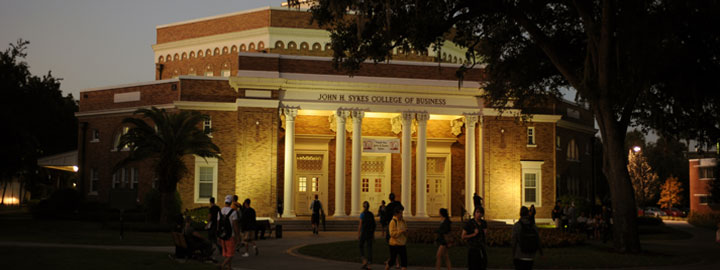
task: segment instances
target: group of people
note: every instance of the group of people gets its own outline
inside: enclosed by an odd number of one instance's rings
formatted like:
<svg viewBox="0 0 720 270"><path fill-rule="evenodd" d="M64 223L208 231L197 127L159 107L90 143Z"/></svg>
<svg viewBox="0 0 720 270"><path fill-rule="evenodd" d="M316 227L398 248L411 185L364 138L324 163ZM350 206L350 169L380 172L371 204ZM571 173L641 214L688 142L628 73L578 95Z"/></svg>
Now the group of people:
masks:
<svg viewBox="0 0 720 270"><path fill-rule="evenodd" d="M389 247L389 258L385 263L385 269L387 270L394 266L403 269L407 269L408 261L407 252L408 226L403 217L404 207L400 202L395 200L395 196L392 192L389 196L390 203L385 205L384 200L378 211L382 230ZM512 232L512 252L516 269L532 269L535 254L539 252L542 256L539 234L530 210L524 206L520 208L520 219L514 226ZM481 200L474 199L478 202L472 213L472 217L465 223L460 237L466 242L468 251L468 269L487 269L488 258L486 245L487 223L484 219L484 211ZM375 226L375 215L369 210L370 204L365 200L358 227L358 234L359 246L362 263L362 269L369 269L372 261L372 246L374 238ZM444 262L446 269L452 269L449 253L449 249L455 244L451 236L452 224L447 208L440 208L439 213L442 218L441 224L436 231L437 235L436 242L438 246L436 257L436 269L441 269Z"/></svg>
<svg viewBox="0 0 720 270"><path fill-rule="evenodd" d="M215 198L210 198L210 208L208 216L208 224L206 227L210 242L217 246L222 252L224 259L220 266L220 269L232 269L232 259L235 253L240 253L241 248L238 244L245 244L245 249L241 256L248 258L251 244L256 257L260 252L254 240L254 234L256 227L256 212L251 206L251 199L245 199L242 204L238 203L238 195L226 195L224 202L224 207L220 208L215 202Z"/></svg>
<svg viewBox="0 0 720 270"><path fill-rule="evenodd" d="M612 214L610 208L603 206L599 209L595 209L594 214L588 214L582 212L578 215L574 203L571 203L563 205L561 201L557 201L555 206L552 211L552 220L554 221L556 228L566 231L580 233L586 233L588 238L602 240L605 242L609 239L612 222Z"/></svg>

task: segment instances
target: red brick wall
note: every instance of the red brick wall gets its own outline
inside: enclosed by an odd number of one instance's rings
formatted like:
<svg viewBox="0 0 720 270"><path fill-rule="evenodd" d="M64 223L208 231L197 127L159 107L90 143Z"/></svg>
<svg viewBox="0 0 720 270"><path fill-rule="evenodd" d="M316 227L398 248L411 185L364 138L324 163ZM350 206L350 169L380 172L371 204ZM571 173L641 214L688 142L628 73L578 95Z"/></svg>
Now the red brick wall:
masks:
<svg viewBox="0 0 720 270"><path fill-rule="evenodd" d="M179 99L180 92L176 82L164 83L138 86L117 88L104 90L86 91L80 93L79 111L84 112L98 110L116 109L123 108L141 106L169 104ZM114 103L114 95L118 93L136 92L140 91L140 101ZM175 85L175 90L172 89Z"/></svg>

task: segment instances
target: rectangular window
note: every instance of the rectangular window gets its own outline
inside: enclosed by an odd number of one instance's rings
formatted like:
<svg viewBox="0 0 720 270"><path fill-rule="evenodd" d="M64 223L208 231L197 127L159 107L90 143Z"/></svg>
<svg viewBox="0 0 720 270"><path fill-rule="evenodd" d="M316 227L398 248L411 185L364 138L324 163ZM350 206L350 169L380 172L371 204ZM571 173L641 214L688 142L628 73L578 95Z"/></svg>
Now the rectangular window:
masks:
<svg viewBox="0 0 720 270"><path fill-rule="evenodd" d="M203 132L210 137L212 137L212 120L210 116L207 116L207 119L204 120L203 125Z"/></svg>
<svg viewBox="0 0 720 270"><path fill-rule="evenodd" d="M699 167L699 178L702 179L711 179L715 178L714 173L714 167Z"/></svg>
<svg viewBox="0 0 720 270"><path fill-rule="evenodd" d="M128 170L125 168L120 168L114 173L112 177L113 179L112 184L112 188L115 189L122 188L126 188L128 183Z"/></svg>
<svg viewBox="0 0 720 270"><path fill-rule="evenodd" d="M218 173L218 159L214 158L206 158L195 156L195 188L194 197L195 203L208 203L210 197L217 197Z"/></svg>
<svg viewBox="0 0 720 270"><path fill-rule="evenodd" d="M222 77L230 77L231 75L231 71L229 70L222 70L221 75L222 73Z"/></svg>
<svg viewBox="0 0 720 270"><path fill-rule="evenodd" d="M205 76L209 77L213 77L214 76L214 72L212 71L206 71Z"/></svg>
<svg viewBox="0 0 720 270"><path fill-rule="evenodd" d="M313 192L319 192L319 178L317 177L312 177L312 181L311 190Z"/></svg>
<svg viewBox="0 0 720 270"><path fill-rule="evenodd" d="M710 197L709 195L695 195L699 197L699 204L702 205L708 205L710 200L709 201Z"/></svg>
<svg viewBox="0 0 720 270"><path fill-rule="evenodd" d="M130 182L130 189L135 189L138 187L139 181L139 173L138 168L130 168L129 170L130 176L129 174Z"/></svg>
<svg viewBox="0 0 720 270"><path fill-rule="evenodd" d="M361 189L362 192L369 192L369 179L367 178L362 178Z"/></svg>
<svg viewBox="0 0 720 270"><path fill-rule="evenodd" d="M301 192L306 192L307 190L307 178L305 177L300 177L298 183L298 191Z"/></svg>
<svg viewBox="0 0 720 270"><path fill-rule="evenodd" d="M521 165L522 169L521 174L522 179L521 180L522 204L526 206L534 205L540 208L542 200L541 196L542 192L542 172L541 168L544 161L521 161Z"/></svg>
<svg viewBox="0 0 720 270"><path fill-rule="evenodd" d="M213 183L213 167L200 167L199 178L199 199L208 199L212 197Z"/></svg>
<svg viewBox="0 0 720 270"><path fill-rule="evenodd" d="M535 128L533 127L528 127L527 130L527 145L530 146L534 146L536 145L535 134Z"/></svg>
<svg viewBox="0 0 720 270"><path fill-rule="evenodd" d="M91 141L89 142L99 142L100 136L99 130L98 129L94 129L92 130Z"/></svg>
<svg viewBox="0 0 720 270"><path fill-rule="evenodd" d="M375 192L382 192L382 179L380 178L376 178L375 181Z"/></svg>
<svg viewBox="0 0 720 270"><path fill-rule="evenodd" d="M91 196L92 195L97 195L99 180L99 174L96 168L91 168L90 171L90 188L89 188Z"/></svg>

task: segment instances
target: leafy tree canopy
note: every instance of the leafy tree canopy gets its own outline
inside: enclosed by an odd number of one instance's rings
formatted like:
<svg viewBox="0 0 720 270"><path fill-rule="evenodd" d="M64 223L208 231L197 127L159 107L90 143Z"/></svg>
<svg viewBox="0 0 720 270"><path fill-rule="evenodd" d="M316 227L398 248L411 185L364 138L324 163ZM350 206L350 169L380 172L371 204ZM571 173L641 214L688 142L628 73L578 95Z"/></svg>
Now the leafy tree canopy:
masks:
<svg viewBox="0 0 720 270"><path fill-rule="evenodd" d="M609 181L615 219L614 241L616 250L636 252L641 249L637 235L635 200L626 166L627 160L624 138L628 125L639 125L655 129L661 134L710 141L720 139L720 94L717 90L720 82L714 78L720 71L720 27L720 3L716 1L686 1L682 0L638 1L604 0L574 1L443 0L438 1L394 0L318 0L311 10L314 20L331 31L335 66L353 71L365 60L382 61L391 58L391 49L396 47L413 48L439 47L447 40L466 48L470 65L459 69L460 73L480 60L486 75L484 85L486 104L497 107L505 106L511 100L520 108L529 107L546 95L558 95L561 88L576 89L578 99L589 103L598 123L603 142L603 170Z"/></svg>
<svg viewBox="0 0 720 270"><path fill-rule="evenodd" d="M28 64L24 60L29 41L18 40L16 44L10 44L9 48L0 53L0 117L4 127L0 133L2 146L0 166L0 178L4 178L24 174L34 174L37 163L37 158L44 156L72 150L77 148L77 120L73 114L78 111L78 105L71 94L63 96L60 87L60 79L52 76L50 72L41 77L31 74Z"/></svg>

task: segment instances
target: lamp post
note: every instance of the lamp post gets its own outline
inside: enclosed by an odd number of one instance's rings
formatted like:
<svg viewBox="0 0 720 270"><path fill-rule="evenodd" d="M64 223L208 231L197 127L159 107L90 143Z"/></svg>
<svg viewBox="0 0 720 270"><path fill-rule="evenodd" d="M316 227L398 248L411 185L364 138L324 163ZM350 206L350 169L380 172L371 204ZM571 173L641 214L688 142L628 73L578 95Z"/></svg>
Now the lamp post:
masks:
<svg viewBox="0 0 720 270"><path fill-rule="evenodd" d="M641 151L641 147L636 145L637 146L635 146L632 148L633 152L637 153Z"/></svg>

